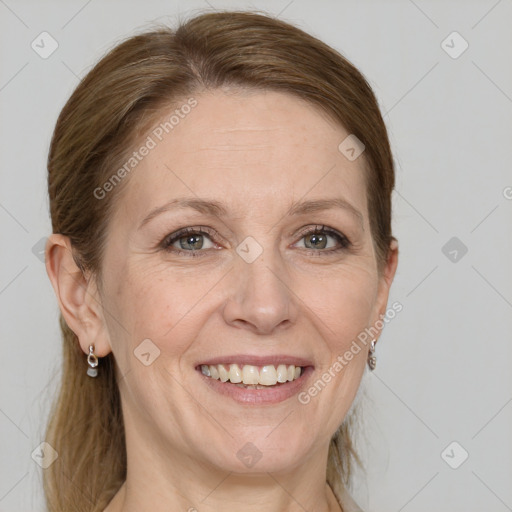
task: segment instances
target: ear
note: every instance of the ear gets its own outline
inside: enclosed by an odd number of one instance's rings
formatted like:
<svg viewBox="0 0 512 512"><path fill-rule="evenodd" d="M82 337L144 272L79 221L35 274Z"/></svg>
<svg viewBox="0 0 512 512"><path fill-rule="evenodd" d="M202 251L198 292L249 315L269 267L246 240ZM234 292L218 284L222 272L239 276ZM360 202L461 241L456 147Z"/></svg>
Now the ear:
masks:
<svg viewBox="0 0 512 512"><path fill-rule="evenodd" d="M102 311L101 299L95 278L86 275L77 265L73 256L71 243L68 237L61 234L51 234L47 241L45 253L46 269L57 298L60 310L67 324L79 339L80 345L85 354L89 354L89 346L93 343L95 354L99 357L103 357L109 353L111 349L108 333Z"/></svg>
<svg viewBox="0 0 512 512"><path fill-rule="evenodd" d="M373 322L372 326L386 314L390 289L396 272L398 261L398 241L393 237L390 245L386 264L380 277L379 278L379 282L377 295L376 310L377 315Z"/></svg>

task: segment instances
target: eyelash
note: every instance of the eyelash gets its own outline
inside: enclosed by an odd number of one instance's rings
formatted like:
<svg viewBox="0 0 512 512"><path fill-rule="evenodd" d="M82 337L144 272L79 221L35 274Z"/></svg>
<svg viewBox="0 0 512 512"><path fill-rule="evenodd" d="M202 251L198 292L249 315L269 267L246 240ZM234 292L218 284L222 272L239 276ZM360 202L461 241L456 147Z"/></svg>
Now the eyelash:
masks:
<svg viewBox="0 0 512 512"><path fill-rule="evenodd" d="M186 251L181 249L173 248L172 245L181 238L187 235L208 235L212 239L215 235L214 231L205 226L199 226L197 227L189 227L181 229L165 237L159 246L165 251L189 257L203 257L208 250L194 250ZM353 245L348 238L337 231L329 227L316 225L314 228L308 228L300 233L300 240L306 236L316 234L326 234L336 239L340 246L336 248L314 250L316 249L304 249L306 253L315 257L319 257L326 256L346 250Z"/></svg>

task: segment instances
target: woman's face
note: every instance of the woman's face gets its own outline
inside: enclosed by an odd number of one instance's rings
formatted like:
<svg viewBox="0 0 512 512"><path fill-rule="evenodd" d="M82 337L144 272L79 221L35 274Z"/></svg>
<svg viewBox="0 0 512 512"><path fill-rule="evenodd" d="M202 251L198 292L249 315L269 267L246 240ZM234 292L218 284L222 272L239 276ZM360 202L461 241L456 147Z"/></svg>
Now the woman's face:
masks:
<svg viewBox="0 0 512 512"><path fill-rule="evenodd" d="M280 92L217 91L195 95L197 104L169 130L149 133L154 145L132 171L110 221L103 267L102 303L108 340L117 362L129 454L147 457L158 467L172 452L172 458L237 472L280 471L325 459L330 439L351 406L367 361L368 345L363 345L351 361L336 365L360 333L374 324L385 311L391 279L379 278L370 230L362 157L349 161L337 147L349 134L306 103ZM247 382L262 382L259 387L231 383L241 378ZM317 383L316 393L307 391Z"/></svg>

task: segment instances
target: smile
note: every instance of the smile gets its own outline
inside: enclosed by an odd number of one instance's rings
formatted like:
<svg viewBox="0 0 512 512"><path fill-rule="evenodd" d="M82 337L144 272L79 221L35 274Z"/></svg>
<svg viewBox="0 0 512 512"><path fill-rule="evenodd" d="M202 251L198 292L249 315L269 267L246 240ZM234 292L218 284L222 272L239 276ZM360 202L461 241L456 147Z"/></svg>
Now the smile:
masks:
<svg viewBox="0 0 512 512"><path fill-rule="evenodd" d="M306 359L285 355L261 356L239 355L219 357L199 363L195 368L205 384L214 392L229 398L240 404L249 405L272 405L292 398L302 391L306 386L315 369L312 362Z"/></svg>
<svg viewBox="0 0 512 512"><path fill-rule="evenodd" d="M282 364L274 365L256 366L247 364L243 365L233 364L218 364L216 365L201 365L200 369L203 375L222 382L229 382L233 384L237 384L241 387L257 389L263 389L269 386L273 386L296 380L302 375L303 368L299 366Z"/></svg>

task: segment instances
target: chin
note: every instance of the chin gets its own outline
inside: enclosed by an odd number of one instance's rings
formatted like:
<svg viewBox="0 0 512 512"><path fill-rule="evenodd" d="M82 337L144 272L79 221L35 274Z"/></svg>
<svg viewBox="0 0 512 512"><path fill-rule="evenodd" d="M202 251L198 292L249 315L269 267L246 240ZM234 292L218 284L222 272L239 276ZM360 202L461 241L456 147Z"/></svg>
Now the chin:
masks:
<svg viewBox="0 0 512 512"><path fill-rule="evenodd" d="M283 428L283 432L278 433L270 427L261 428L257 431L251 430L250 434L243 436L237 436L233 439L216 454L209 454L208 458L215 465L226 471L243 474L279 473L288 471L300 465L307 456L308 451L312 449L311 442L303 436L290 436L289 431L284 430L290 428L290 423L286 422L286 426L282 425L276 428Z"/></svg>

